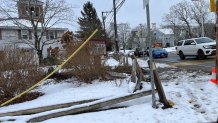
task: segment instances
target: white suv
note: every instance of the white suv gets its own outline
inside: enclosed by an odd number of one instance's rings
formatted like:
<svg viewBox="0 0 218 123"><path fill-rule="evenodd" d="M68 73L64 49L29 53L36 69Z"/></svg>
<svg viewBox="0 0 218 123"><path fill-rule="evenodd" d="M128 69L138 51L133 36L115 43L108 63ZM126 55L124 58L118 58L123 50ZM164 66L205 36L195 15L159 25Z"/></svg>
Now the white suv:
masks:
<svg viewBox="0 0 218 123"><path fill-rule="evenodd" d="M216 42L213 40L207 37L203 37L199 38L195 38L183 40L178 42L176 48L177 55L179 55L181 60L185 59L186 56L197 56L198 59L204 59L208 56L216 55Z"/></svg>

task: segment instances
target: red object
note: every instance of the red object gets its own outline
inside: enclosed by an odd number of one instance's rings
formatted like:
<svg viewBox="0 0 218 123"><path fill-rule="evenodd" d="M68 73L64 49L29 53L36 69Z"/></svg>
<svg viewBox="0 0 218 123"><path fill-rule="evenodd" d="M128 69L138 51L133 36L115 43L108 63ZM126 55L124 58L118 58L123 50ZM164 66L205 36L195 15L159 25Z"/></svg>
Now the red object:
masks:
<svg viewBox="0 0 218 123"><path fill-rule="evenodd" d="M216 78L216 68L212 68L212 78L210 80L211 82L217 85L218 84Z"/></svg>

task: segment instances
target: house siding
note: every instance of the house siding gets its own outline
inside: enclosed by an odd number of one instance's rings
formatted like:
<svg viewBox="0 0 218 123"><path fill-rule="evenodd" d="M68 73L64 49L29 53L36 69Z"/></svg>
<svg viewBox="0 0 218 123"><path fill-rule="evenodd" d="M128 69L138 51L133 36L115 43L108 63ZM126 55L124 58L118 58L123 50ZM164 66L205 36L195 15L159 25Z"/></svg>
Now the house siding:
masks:
<svg viewBox="0 0 218 123"><path fill-rule="evenodd" d="M26 44L29 41L33 42L34 44L34 37L32 33L31 32L32 40L25 41L26 40L19 39L19 34L17 29L0 29L2 33L2 40L0 40L0 47L1 49L7 46L12 46L16 48L20 45ZM43 53L43 58L46 58L48 54L47 53L47 47L48 49L51 45L52 48L59 47L59 49L63 49L62 46L63 45L59 42L55 42L55 43L44 46ZM51 40L50 42L54 41L55 40L59 40L64 33L66 31L60 30L61 31L57 30L56 31L57 35L57 39ZM46 36L45 34L42 38L43 41L46 41Z"/></svg>

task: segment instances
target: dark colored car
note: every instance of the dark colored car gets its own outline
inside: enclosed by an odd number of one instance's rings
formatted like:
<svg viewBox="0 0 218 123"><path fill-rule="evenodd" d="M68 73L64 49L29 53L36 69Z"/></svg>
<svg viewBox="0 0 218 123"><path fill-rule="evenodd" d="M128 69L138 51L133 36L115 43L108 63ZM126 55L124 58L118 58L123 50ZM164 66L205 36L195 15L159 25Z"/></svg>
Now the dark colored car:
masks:
<svg viewBox="0 0 218 123"><path fill-rule="evenodd" d="M134 50L134 55L140 57L144 55L146 55L146 51L145 51L140 48L136 48L135 52Z"/></svg>
<svg viewBox="0 0 218 123"><path fill-rule="evenodd" d="M168 57L168 53L165 49L161 48L153 48L152 50L152 54L153 58L167 58ZM149 57L149 50L147 54Z"/></svg>

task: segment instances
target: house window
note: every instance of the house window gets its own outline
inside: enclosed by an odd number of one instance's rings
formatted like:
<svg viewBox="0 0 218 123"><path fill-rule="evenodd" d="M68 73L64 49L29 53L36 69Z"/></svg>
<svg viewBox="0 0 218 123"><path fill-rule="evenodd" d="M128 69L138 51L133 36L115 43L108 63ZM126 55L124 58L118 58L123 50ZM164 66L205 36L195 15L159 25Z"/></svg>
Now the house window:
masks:
<svg viewBox="0 0 218 123"><path fill-rule="evenodd" d="M48 40L52 40L57 39L57 32L55 31L46 31L45 35L46 33L46 39Z"/></svg>
<svg viewBox="0 0 218 123"><path fill-rule="evenodd" d="M25 12L27 12L22 14L30 15L29 14L29 6L25 6Z"/></svg>
<svg viewBox="0 0 218 123"><path fill-rule="evenodd" d="M27 16L28 15L30 15L34 17L38 17L39 15L39 7L35 7L33 6L29 7L27 4L26 9Z"/></svg>
<svg viewBox="0 0 218 123"><path fill-rule="evenodd" d="M35 16L38 17L39 15L39 7L36 7L35 10Z"/></svg>
<svg viewBox="0 0 218 123"><path fill-rule="evenodd" d="M55 39L55 35L53 31L52 31L50 32L49 33L49 39L51 40Z"/></svg>
<svg viewBox="0 0 218 123"><path fill-rule="evenodd" d="M21 36L21 30L18 30L18 39L21 40L22 39Z"/></svg>
<svg viewBox="0 0 218 123"><path fill-rule="evenodd" d="M28 30L22 30L22 39L26 39L27 41L28 37Z"/></svg>

